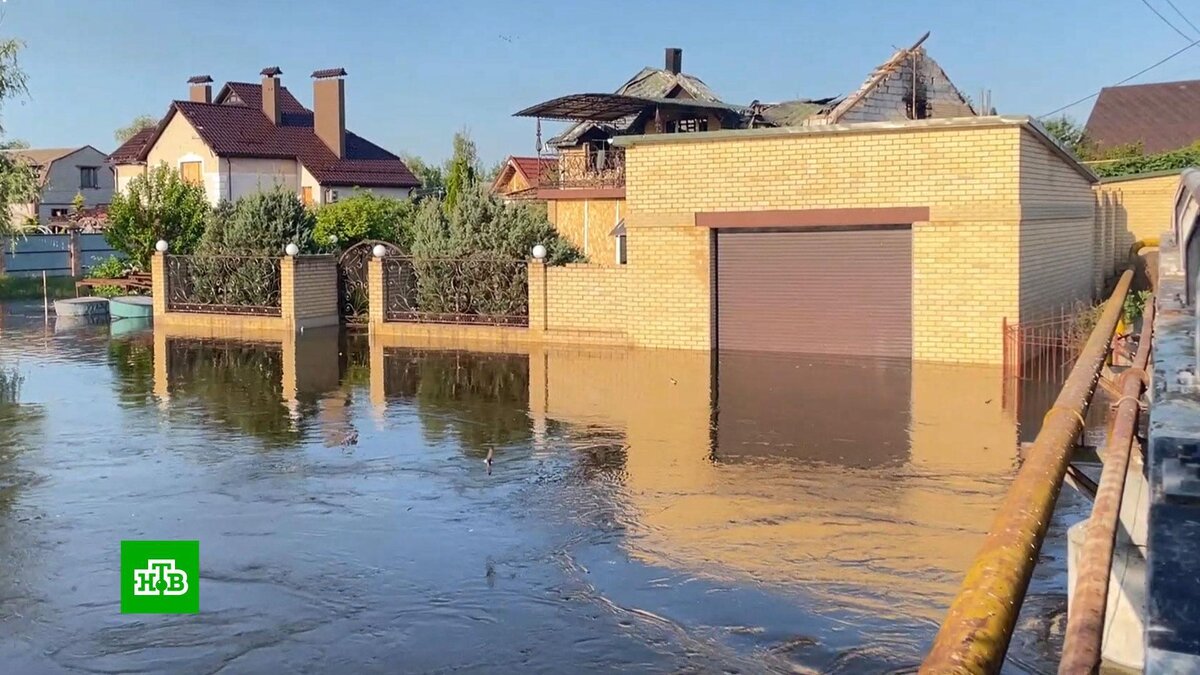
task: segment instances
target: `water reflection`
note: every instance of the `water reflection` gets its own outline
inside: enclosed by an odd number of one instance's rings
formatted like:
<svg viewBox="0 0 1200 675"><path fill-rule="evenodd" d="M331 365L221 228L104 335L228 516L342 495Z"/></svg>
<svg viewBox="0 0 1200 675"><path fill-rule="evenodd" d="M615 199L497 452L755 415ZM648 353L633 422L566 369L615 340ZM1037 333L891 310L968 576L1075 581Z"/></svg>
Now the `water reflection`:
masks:
<svg viewBox="0 0 1200 675"><path fill-rule="evenodd" d="M235 340L195 331L46 331L37 322L15 327L10 319L0 330L0 363L15 362L45 415L0 428L0 477L17 475L4 459L18 453L23 489L3 492L11 509L55 514L54 526L0 519L0 612L19 609L20 647L0 641L0 657L25 672L62 668L188 672L277 672L280 668L389 672L399 657L412 670L596 670L877 672L916 664L959 581L1015 466L1016 419L1004 411L1002 382L994 369L760 355L533 348L522 353L468 352L449 345L409 345L324 332ZM146 624L117 614L111 586L114 544L124 537L201 539L205 613L194 619ZM79 584L70 594L52 592L68 574ZM494 473L479 460L495 452Z"/></svg>

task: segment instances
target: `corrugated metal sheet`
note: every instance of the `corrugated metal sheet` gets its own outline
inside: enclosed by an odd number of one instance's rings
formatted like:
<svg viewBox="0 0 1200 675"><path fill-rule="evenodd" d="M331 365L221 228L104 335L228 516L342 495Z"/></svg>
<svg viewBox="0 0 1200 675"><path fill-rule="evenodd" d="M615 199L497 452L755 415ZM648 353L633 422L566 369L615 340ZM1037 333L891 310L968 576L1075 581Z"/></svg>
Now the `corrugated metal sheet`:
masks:
<svg viewBox="0 0 1200 675"><path fill-rule="evenodd" d="M720 349L897 357L910 358L912 347L912 246L909 226L880 229L816 229L801 231L719 231L717 237L717 341Z"/></svg>

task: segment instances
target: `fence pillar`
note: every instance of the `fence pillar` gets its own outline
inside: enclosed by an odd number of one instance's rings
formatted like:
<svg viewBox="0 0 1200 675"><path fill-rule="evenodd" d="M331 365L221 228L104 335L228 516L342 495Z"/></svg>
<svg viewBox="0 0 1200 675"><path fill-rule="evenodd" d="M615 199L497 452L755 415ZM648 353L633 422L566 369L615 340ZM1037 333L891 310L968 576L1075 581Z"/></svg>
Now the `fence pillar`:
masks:
<svg viewBox="0 0 1200 675"><path fill-rule="evenodd" d="M83 273L81 239L79 230L75 229L71 229L68 233L68 246L70 275L73 277L81 277Z"/></svg>
<svg viewBox="0 0 1200 675"><path fill-rule="evenodd" d="M533 261L528 263L527 277L528 281L528 327L531 332L544 333L548 328L548 307L547 266L544 262Z"/></svg>
<svg viewBox="0 0 1200 675"><path fill-rule="evenodd" d="M167 307L167 300L169 290L166 275L166 253L156 252L151 256L152 298L153 314L155 318L165 315Z"/></svg>
<svg viewBox="0 0 1200 675"><path fill-rule="evenodd" d="M302 256L285 256L281 261L280 271L281 283L280 291L281 315L287 325L296 330L325 326L335 326L339 323L338 306L338 287L336 259L330 255L306 255Z"/></svg>
<svg viewBox="0 0 1200 675"><path fill-rule="evenodd" d="M386 297L385 299L384 280L383 259L372 256L368 263L368 323L371 328L384 323Z"/></svg>

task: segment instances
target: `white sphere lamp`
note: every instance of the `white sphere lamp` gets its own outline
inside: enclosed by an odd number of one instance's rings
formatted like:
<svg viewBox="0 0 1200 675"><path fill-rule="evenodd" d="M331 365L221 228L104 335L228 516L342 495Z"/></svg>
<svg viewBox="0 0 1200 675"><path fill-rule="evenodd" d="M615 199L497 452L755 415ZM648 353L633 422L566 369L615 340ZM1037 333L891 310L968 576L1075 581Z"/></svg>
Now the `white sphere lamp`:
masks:
<svg viewBox="0 0 1200 675"><path fill-rule="evenodd" d="M293 257L299 254L299 247L294 243L288 243L285 248L285 252L289 257Z"/></svg>
<svg viewBox="0 0 1200 675"><path fill-rule="evenodd" d="M168 251L169 245L167 241L161 239L156 242L155 247L156 251L164 254Z"/></svg>
<svg viewBox="0 0 1200 675"><path fill-rule="evenodd" d="M372 249L372 254L377 258L383 258L386 254L386 247L381 244L376 244Z"/></svg>
<svg viewBox="0 0 1200 675"><path fill-rule="evenodd" d="M532 252L533 257L539 261L544 261L547 255L547 249L543 244L538 244L533 247Z"/></svg>

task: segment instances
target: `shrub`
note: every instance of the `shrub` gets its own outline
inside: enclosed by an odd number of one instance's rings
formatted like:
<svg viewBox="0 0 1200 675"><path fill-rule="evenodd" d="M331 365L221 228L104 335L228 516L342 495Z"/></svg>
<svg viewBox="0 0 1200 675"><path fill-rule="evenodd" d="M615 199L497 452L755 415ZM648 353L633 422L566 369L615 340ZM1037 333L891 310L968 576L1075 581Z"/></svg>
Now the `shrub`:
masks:
<svg viewBox="0 0 1200 675"><path fill-rule="evenodd" d="M334 203L321 206L316 213L316 223L313 236L318 248L331 249L344 249L363 240L381 240L397 244L404 251L410 250L412 241L412 221L416 210L412 201L377 196L369 192L357 192L351 196Z"/></svg>
<svg viewBox="0 0 1200 675"><path fill-rule="evenodd" d="M131 270L129 262L116 256L111 256L88 269L88 275L94 278L116 279L125 277ZM126 294L125 290L117 286L99 286L92 289L95 295L103 297L112 297Z"/></svg>
<svg viewBox="0 0 1200 675"><path fill-rule="evenodd" d="M170 242L172 253L191 253L201 238L210 209L203 187L183 180L178 172L162 163L146 174L136 177L130 182L127 192L114 194L108 213L109 224L104 237L113 248L125 254L137 269L146 269L157 241L163 239Z"/></svg>

